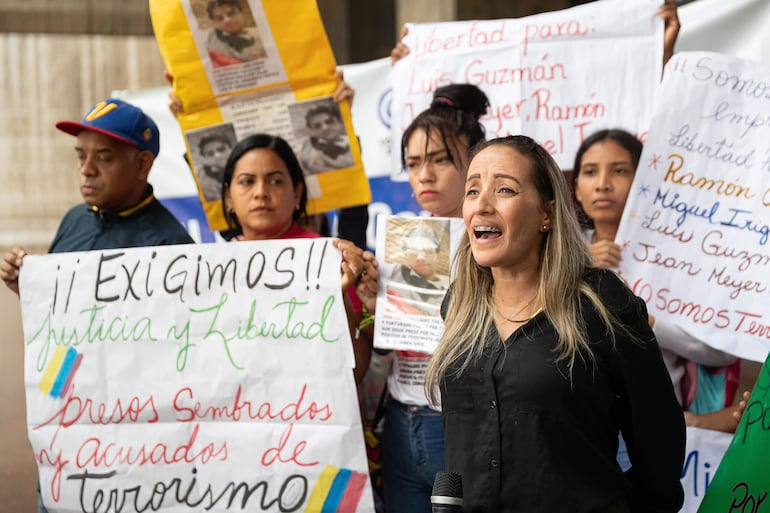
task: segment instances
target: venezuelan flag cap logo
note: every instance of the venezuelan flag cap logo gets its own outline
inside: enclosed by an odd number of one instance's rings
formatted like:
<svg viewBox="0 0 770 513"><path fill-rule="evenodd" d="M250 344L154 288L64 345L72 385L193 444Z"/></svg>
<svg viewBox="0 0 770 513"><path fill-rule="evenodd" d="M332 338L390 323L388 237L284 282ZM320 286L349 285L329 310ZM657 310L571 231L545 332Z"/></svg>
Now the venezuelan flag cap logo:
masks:
<svg viewBox="0 0 770 513"><path fill-rule="evenodd" d="M306 507L303 513L355 513L363 493L368 478L368 474L347 469L340 469L328 464L321 473L312 491Z"/></svg>
<svg viewBox="0 0 770 513"><path fill-rule="evenodd" d="M111 98L96 104L87 112L81 122L67 121L60 121L56 123L56 128L76 137L83 130L89 130L99 133L128 144L142 150L149 150L157 157L159 150L159 131L154 121L139 108L123 101Z"/></svg>
<svg viewBox="0 0 770 513"><path fill-rule="evenodd" d="M68 391L72 384L75 375L80 365L83 355L71 347L66 349L62 346L58 346L46 368L39 384L39 389L45 394L55 398L60 398L66 396Z"/></svg>

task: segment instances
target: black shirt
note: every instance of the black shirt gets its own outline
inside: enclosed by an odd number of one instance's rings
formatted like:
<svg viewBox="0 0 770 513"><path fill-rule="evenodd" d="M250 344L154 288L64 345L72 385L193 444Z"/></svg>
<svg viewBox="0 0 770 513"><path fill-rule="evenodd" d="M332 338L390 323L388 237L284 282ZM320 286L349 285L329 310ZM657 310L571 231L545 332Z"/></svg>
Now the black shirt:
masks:
<svg viewBox="0 0 770 513"><path fill-rule="evenodd" d="M543 312L518 329L503 344L494 324L488 333L484 357L458 377L451 367L441 389L445 429L447 470L463 476L464 513L523 512L589 512L599 510L625 496L632 512L677 512L684 498L679 479L683 461L685 437L683 415L650 327L644 302L632 294L612 272L596 269L588 272L586 280L624 325L639 338L635 340L616 330L615 348L591 303L585 297L581 304L595 361L577 358L571 376L565 361L557 362L555 351L557 334ZM616 461L619 429L623 432L633 467L624 475Z"/></svg>

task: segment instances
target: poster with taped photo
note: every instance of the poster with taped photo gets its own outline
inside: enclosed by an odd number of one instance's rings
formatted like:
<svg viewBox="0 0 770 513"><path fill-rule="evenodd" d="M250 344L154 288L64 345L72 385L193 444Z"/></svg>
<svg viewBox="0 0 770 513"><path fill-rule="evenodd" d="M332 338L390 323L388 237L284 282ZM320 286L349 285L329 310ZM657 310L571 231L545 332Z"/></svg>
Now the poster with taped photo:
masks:
<svg viewBox="0 0 770 513"><path fill-rule="evenodd" d="M295 144L294 149L306 175L310 175L353 167L354 161L350 141L344 124L339 106L329 97L300 102L289 105L289 112L295 137Z"/></svg>
<svg viewBox="0 0 770 513"><path fill-rule="evenodd" d="M378 216L377 221L376 252L380 256L380 274L381 284L377 302L377 315L375 319L375 347L386 349L401 349L432 353L443 331L443 322L440 315L440 307L451 279L451 261L464 227L461 219L387 216Z"/></svg>
<svg viewBox="0 0 770 513"><path fill-rule="evenodd" d="M206 202L221 201L222 185L226 163L232 149L237 142L235 130L231 123L226 123L188 132L185 134L187 138L200 193Z"/></svg>
<svg viewBox="0 0 770 513"><path fill-rule="evenodd" d="M216 94L279 83L288 80L279 55L261 2L242 0L190 0L183 2L186 15L200 55Z"/></svg>

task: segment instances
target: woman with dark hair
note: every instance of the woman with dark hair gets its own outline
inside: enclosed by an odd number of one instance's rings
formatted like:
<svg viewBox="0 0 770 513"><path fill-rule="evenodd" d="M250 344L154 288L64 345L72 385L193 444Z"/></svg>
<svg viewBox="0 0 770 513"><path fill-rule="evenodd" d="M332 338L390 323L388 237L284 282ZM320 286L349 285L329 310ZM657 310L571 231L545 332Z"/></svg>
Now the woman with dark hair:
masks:
<svg viewBox="0 0 770 513"><path fill-rule="evenodd" d="M572 176L572 184L577 207L588 228L582 232L594 265L601 268L616 268L621 260L622 249L615 240L623 212L642 152L642 144L633 134L620 129L600 130L587 138L577 150ZM736 357L713 348L674 323L648 315L648 321L657 338L679 402L689 412L685 414L688 425L723 431L734 432L740 415L740 408L731 408L737 388L740 362ZM720 386L711 388L718 394L706 401L702 392L695 398L684 384L699 380L686 379L686 374L699 372L695 364L712 368L712 373L720 368L720 379L725 382ZM701 381L709 377L701 373ZM622 451L620 457L624 461Z"/></svg>
<svg viewBox="0 0 770 513"><path fill-rule="evenodd" d="M409 177L409 181L415 197L422 208L434 216L456 217L460 215L463 195L464 171L466 167L469 148L485 139L484 129L479 120L490 104L485 94L475 86L467 84L452 84L436 89L429 108L419 114L404 131L401 142L401 162Z"/></svg>
<svg viewBox="0 0 770 513"><path fill-rule="evenodd" d="M594 268L578 224L563 174L547 151L527 136L513 136L478 144L469 160L462 213L467 227L455 257L456 277L444 301L445 332L427 370L426 387L435 398L440 387L446 438L447 470L462 475L464 496L463 511L471 513L566 511L578 513L677 512L683 503L683 491L679 480L684 456L684 422L653 334L647 323L646 306L612 272ZM628 441L634 469L625 475L615 460L620 430Z"/></svg>
<svg viewBox="0 0 770 513"><path fill-rule="evenodd" d="M233 149L226 163L222 186L222 206L229 229L240 229L243 233L238 240L257 240L279 238L300 238L317 237L317 234L302 229L298 223L306 217L307 193L302 169L294 152L285 140L279 137L265 134L255 134L242 139Z"/></svg>
<svg viewBox="0 0 770 513"><path fill-rule="evenodd" d="M430 401L426 394L424 383L425 370L432 355L415 351L394 351L391 369L387 380L388 400L385 410L383 465L384 504L386 513L431 513L430 497L436 472L444 470L444 437L439 403ZM469 147L484 140L484 130L478 119L486 112L489 103L485 94L475 86L467 84L452 84L436 89L429 108L419 114L407 128L402 137L402 161L415 197L422 208L433 216L460 217ZM375 283L378 276L375 262L367 262L367 283ZM375 305L374 295L361 295L366 307L373 313Z"/></svg>
<svg viewBox="0 0 770 513"><path fill-rule="evenodd" d="M595 265L602 267L615 267L620 261L620 247L613 242L626 201L627 197L642 151L642 143L632 134L622 129L607 129L595 132L583 141L576 154L572 174L572 184L580 221L587 227L585 235L590 242L590 249ZM584 205L581 197L588 197L588 190L593 187L611 187L611 190L595 201L586 200Z"/></svg>
<svg viewBox="0 0 770 513"><path fill-rule="evenodd" d="M222 205L229 228L242 232L232 240L257 240L303 238L315 238L320 236L301 227L300 222L306 218L307 195L303 172L295 154L287 142L280 137L263 134L247 136L235 145L229 157L225 169L222 188ZM368 367L371 350L368 338L354 336L360 321L361 304L355 290L365 269L364 253L351 242L337 238L333 244L342 252L341 283L354 347L356 368L354 373L357 384L361 381Z"/></svg>

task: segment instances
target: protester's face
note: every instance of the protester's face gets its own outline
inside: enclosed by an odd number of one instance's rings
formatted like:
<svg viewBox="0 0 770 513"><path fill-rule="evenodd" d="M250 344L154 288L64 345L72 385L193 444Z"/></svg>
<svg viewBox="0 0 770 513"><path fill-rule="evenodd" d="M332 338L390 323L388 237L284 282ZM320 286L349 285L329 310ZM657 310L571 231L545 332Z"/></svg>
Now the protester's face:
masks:
<svg viewBox="0 0 770 513"><path fill-rule="evenodd" d="M550 219L545 211L541 197L533 181L531 160L513 149L500 145L493 145L479 152L470 163L466 185L466 194L463 206L463 215L474 258L478 264L485 267L517 270L537 268L539 263L540 248L544 235L540 228L545 225L550 227Z"/></svg>
<svg viewBox="0 0 770 513"><path fill-rule="evenodd" d="M332 141L338 138L344 132L344 128L340 120L336 116L323 112L310 117L307 124L310 132L312 136L323 140Z"/></svg>
<svg viewBox="0 0 770 513"><path fill-rule="evenodd" d="M456 217L460 215L465 182L465 178L452 161L448 150L437 131L432 131L429 138L423 129L417 129L410 136L406 146L406 157L405 161L409 176L409 181L416 199L422 208L434 215L446 217Z"/></svg>
<svg viewBox="0 0 770 513"><path fill-rule="evenodd" d="M226 191L226 203L234 212L243 229L243 235L246 240L260 240L278 237L288 230L293 222L293 213L299 205L302 189L300 183L296 188L292 183L290 174L283 160L271 150L261 148L248 151L239 159L235 166L232 181Z"/></svg>
<svg viewBox="0 0 770 513"><path fill-rule="evenodd" d="M409 236L404 239L405 263L412 271L425 278L430 279L434 277L438 260L438 248L433 240L427 237L415 236Z"/></svg>
<svg viewBox="0 0 770 513"><path fill-rule="evenodd" d="M232 34L239 34L244 28L244 20L242 12L240 9L231 5L221 5L213 8L211 18L216 29Z"/></svg>
<svg viewBox="0 0 770 513"><path fill-rule="evenodd" d="M575 196L585 212L596 223L617 225L618 227L635 172L632 158L630 152L613 140L607 139L591 145L583 155L575 184Z"/></svg>
<svg viewBox="0 0 770 513"><path fill-rule="evenodd" d="M223 170L226 164L228 158L231 151L231 147L223 141L214 140L203 145L201 152L202 161L205 166L214 170Z"/></svg>
<svg viewBox="0 0 770 513"><path fill-rule="evenodd" d="M102 134L88 130L82 130L77 136L75 150L77 155L81 196L86 203L104 210L120 210L135 205L143 196L146 188L149 169L146 160L151 157L149 152L141 150Z"/></svg>

